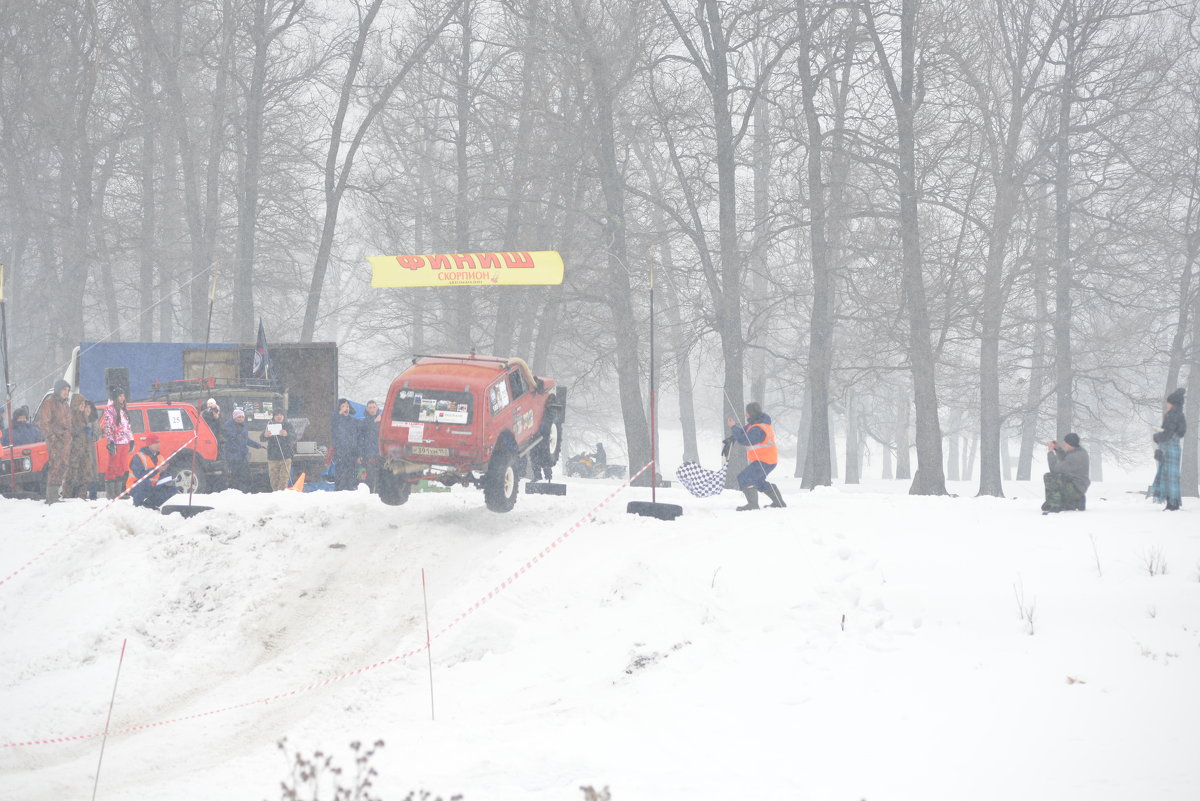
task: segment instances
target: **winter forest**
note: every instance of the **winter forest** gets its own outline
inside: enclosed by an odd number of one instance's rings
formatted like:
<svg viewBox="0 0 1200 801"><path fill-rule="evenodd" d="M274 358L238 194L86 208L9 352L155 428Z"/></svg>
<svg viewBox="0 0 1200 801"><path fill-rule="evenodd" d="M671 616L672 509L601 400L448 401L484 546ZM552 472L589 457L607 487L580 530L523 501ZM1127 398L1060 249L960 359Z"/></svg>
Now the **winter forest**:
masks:
<svg viewBox="0 0 1200 801"><path fill-rule="evenodd" d="M666 459L715 457L711 432L754 399L772 414L805 487L871 475L910 481L914 494L944 494L946 480L977 480L979 494L1003 495L1005 482L1037 477L1046 440L1078 430L1098 472L1106 462L1147 464L1166 392L1188 386L1190 430L1200 430L1200 279L1200 24L1195 3L1163 0L237 0L0 0L0 247L15 402L37 402L81 340L204 341L214 273L212 340L253 342L260 317L272 341L336 341L345 391L378 394L414 353L451 351L518 355L570 388L571 424L607 428L634 469L650 460L650 331L653 323L659 425L682 431L684 449ZM367 255L559 250L567 266L562 287L371 290ZM1184 439L1183 495L1197 495L1196 436Z"/></svg>

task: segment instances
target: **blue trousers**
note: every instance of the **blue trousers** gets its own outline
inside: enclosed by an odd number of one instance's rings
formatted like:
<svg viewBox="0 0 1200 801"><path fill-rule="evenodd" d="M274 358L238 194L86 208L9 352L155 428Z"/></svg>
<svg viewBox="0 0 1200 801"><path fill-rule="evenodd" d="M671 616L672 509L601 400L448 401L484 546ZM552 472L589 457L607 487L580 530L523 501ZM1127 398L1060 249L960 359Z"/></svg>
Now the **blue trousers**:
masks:
<svg viewBox="0 0 1200 801"><path fill-rule="evenodd" d="M766 476L774 469L776 465L759 462L751 462L737 476L739 489L744 489L748 487L754 487L761 491L766 492L770 490L770 486Z"/></svg>

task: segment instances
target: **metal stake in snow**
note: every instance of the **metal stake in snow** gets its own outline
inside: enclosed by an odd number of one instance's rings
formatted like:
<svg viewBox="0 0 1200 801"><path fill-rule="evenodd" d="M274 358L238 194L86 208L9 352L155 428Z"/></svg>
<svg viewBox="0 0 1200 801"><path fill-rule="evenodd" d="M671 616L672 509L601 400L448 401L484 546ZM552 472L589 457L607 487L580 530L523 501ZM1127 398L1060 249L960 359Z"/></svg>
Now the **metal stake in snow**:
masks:
<svg viewBox="0 0 1200 801"><path fill-rule="evenodd" d="M104 731L93 791L92 801L95 801L100 773L107 736L109 729L113 707L115 702L115 696L127 641L126 638L123 642L120 656L109 709Z"/></svg>
<svg viewBox="0 0 1200 801"><path fill-rule="evenodd" d="M422 583L422 589L424 606L427 637L426 651L427 651L429 670L431 702L431 720L435 720L434 694L433 683L431 644L426 588L425 573L423 567L421 571Z"/></svg>

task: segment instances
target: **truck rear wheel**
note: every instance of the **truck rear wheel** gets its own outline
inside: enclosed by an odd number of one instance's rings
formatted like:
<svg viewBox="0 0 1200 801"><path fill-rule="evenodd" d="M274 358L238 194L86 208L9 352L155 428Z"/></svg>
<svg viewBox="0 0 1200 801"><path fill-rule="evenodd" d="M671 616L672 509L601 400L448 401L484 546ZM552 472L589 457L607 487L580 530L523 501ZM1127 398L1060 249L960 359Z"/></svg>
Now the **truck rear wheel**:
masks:
<svg viewBox="0 0 1200 801"><path fill-rule="evenodd" d="M393 506L403 505L410 497L412 485L404 478L397 476L388 469L380 470L377 486L379 498L386 504Z"/></svg>
<svg viewBox="0 0 1200 801"><path fill-rule="evenodd" d="M494 452L483 481L483 488L487 509L497 512L508 512L514 507L519 490L519 479L516 454L513 450L506 448Z"/></svg>

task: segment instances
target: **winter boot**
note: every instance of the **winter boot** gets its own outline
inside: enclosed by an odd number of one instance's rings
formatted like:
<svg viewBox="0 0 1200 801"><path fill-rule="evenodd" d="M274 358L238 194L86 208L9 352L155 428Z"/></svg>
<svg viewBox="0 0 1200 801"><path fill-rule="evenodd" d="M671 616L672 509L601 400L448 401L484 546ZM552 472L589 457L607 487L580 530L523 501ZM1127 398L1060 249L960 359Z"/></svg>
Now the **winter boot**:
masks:
<svg viewBox="0 0 1200 801"><path fill-rule="evenodd" d="M777 485L773 484L769 484L769 488L765 493L771 501L769 508L785 508L786 504L783 499L780 491Z"/></svg>
<svg viewBox="0 0 1200 801"><path fill-rule="evenodd" d="M743 491L747 499L747 503L743 505L736 507L736 511L755 510L759 509L758 496L758 489L754 487L745 487Z"/></svg>
<svg viewBox="0 0 1200 801"><path fill-rule="evenodd" d="M61 487L56 485L50 485L48 484L46 488L46 502L48 505L56 503L60 501Z"/></svg>

